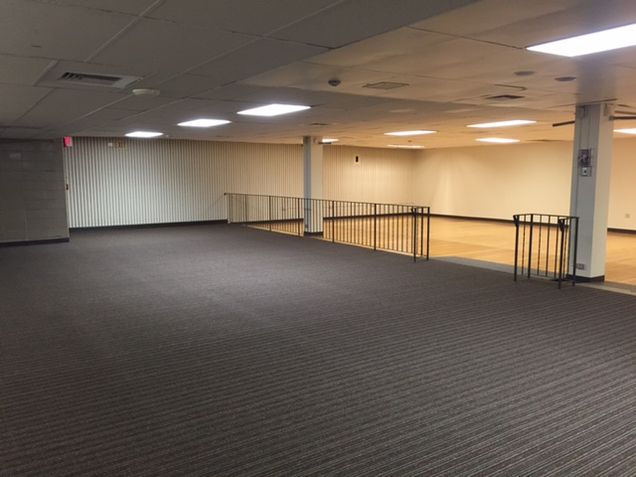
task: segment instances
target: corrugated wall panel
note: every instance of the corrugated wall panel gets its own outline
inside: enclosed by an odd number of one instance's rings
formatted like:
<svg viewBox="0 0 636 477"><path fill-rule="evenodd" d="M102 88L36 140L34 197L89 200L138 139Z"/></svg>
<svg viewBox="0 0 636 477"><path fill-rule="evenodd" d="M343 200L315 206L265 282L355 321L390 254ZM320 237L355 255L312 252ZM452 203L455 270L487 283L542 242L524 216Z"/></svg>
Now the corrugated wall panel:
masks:
<svg viewBox="0 0 636 477"><path fill-rule="evenodd" d="M72 148L65 149L64 157L66 180L69 187L67 198L70 228L226 219L226 205L224 192L243 192L279 195L302 195L302 146L169 140L146 141L99 138L76 138ZM109 147L109 143L122 145L124 147Z"/></svg>
<svg viewBox="0 0 636 477"><path fill-rule="evenodd" d="M412 175L417 155L411 150L368 148L360 148L345 146L330 146L324 148L323 183L323 190L325 198L341 200L410 204L413 200ZM355 156L359 156L359 163L355 162Z"/></svg>
<svg viewBox="0 0 636 477"><path fill-rule="evenodd" d="M227 214L224 192L297 196L303 196L303 153L301 145L283 145L177 140L131 140L100 138L76 138L74 146L64 150L65 173L69 189L67 196L70 228L226 219ZM412 176L416 156L413 151L331 146L324 148L323 198L374 202L411 203L413 195ZM353 162L356 155L360 157L360 163ZM109 148L109 143L123 146Z"/></svg>

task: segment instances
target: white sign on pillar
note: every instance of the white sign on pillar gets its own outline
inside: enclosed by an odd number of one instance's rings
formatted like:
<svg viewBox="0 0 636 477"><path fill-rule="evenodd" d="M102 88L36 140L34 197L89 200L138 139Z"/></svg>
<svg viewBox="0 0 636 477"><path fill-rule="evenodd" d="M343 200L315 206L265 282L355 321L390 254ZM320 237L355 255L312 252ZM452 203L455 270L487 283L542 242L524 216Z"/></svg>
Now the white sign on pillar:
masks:
<svg viewBox="0 0 636 477"><path fill-rule="evenodd" d="M323 220L324 212L321 201L315 199L323 199L323 151L322 138L318 137L310 137L303 137L304 160L304 227L305 233L314 234L319 234L323 233Z"/></svg>
<svg viewBox="0 0 636 477"><path fill-rule="evenodd" d="M576 111L570 214L579 217L579 228L577 262L577 276L591 280L603 280L605 273L606 247L613 137L613 105L604 103L577 106Z"/></svg>

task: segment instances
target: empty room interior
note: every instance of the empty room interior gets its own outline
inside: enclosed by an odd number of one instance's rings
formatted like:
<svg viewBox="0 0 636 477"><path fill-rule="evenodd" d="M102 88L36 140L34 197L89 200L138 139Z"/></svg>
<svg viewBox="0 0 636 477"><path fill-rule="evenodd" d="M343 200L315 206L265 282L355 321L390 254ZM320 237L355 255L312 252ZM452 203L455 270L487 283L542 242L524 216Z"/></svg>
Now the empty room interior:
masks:
<svg viewBox="0 0 636 477"><path fill-rule="evenodd" d="M636 6L634 0L0 0L0 476L635 476L636 466Z"/></svg>

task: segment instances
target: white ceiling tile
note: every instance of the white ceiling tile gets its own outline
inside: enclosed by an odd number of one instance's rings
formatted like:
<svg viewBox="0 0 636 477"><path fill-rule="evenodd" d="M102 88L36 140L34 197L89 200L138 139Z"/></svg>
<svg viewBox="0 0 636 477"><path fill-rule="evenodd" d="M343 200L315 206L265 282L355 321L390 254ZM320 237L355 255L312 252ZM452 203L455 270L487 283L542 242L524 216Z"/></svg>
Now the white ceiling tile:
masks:
<svg viewBox="0 0 636 477"><path fill-rule="evenodd" d="M325 51L324 48L317 47L291 42L266 39L251 43L228 55L219 58L191 71L190 73L209 77L213 86L219 86L244 79L257 74L286 64L313 56Z"/></svg>
<svg viewBox="0 0 636 477"><path fill-rule="evenodd" d="M29 58L14 56L0 55L0 83L4 83L28 85L33 85L39 79L46 69L52 62L53 60L37 58Z"/></svg>
<svg viewBox="0 0 636 477"><path fill-rule="evenodd" d="M120 94L105 92L98 92L87 90L59 90L53 91L43 99L24 116L14 123L19 126L32 126L44 127L52 125L60 125L71 121L116 101L122 97Z"/></svg>
<svg viewBox="0 0 636 477"><path fill-rule="evenodd" d="M45 88L28 86L0 84L0 96L2 103L2 107L0 107L0 123L4 126L9 125L25 113L52 90Z"/></svg>
<svg viewBox="0 0 636 477"><path fill-rule="evenodd" d="M532 12L533 16L521 18L517 21L507 23L491 30L483 31L472 36L479 39L523 48L536 44L592 32L636 22L636 11L633 0L586 0L577 2L571 0L560 2L569 5L567 9L539 16L534 16L536 13L532 4L525 7L526 12ZM508 10L512 10L512 6L508 6Z"/></svg>
<svg viewBox="0 0 636 477"><path fill-rule="evenodd" d="M169 97L141 95L143 96L127 95L120 100L114 103L112 107L123 110L133 111L137 112L150 110L179 100Z"/></svg>
<svg viewBox="0 0 636 477"><path fill-rule="evenodd" d="M188 27L164 21L143 19L136 24L96 56L93 61L99 63L134 67L143 69L149 73L170 71L175 74L204 62L247 43L251 40L244 35L226 32L220 30Z"/></svg>
<svg viewBox="0 0 636 477"><path fill-rule="evenodd" d="M130 16L123 14L64 6L27 0L3 0L0 4L0 53L8 53L23 56L33 56L60 59L83 60L130 22Z"/></svg>
<svg viewBox="0 0 636 477"><path fill-rule="evenodd" d="M334 48L339 47L395 29L439 14L449 9L472 3L477 0L457 0L450 2L446 0L394 0L388 2L384 0L346 0L327 10L281 30L275 34L276 38L281 38Z"/></svg>
<svg viewBox="0 0 636 477"><path fill-rule="evenodd" d="M338 1L334 0L219 0L212 1L206 0L188 0L186 9L183 0L167 0L149 15L152 17L170 20L185 25L217 28L257 35L262 35L280 28L311 15Z"/></svg>
<svg viewBox="0 0 636 477"><path fill-rule="evenodd" d="M572 128L552 128L551 123L572 119L574 102L616 98L618 103L636 105L636 62L633 48L571 60L526 51L522 47L539 37L570 34L579 30L634 21L633 0L479 0L392 0L217 0L165 0L148 14L163 19L134 18L154 0L0 0L0 127L3 137L54 137L68 133L120 136L133 128L156 128L175 138L298 143L305 134L341 135L351 144L386 146L385 130L424 127L441 131L422 140L428 148L474 143L475 132L464 127L468 123L515 118L531 118L540 122L514 131L524 140L571 139ZM68 71L138 76L142 79L122 90L65 88L54 90L31 86L45 69L54 75ZM238 116L236 111L268 102L295 102L313 105L311 110L281 118L257 119ZM176 126L177 122L203 116L230 119L233 124L204 131L193 131ZM366 82L399 81L409 86L387 91L364 88ZM159 97L129 95L132 87L160 88ZM524 98L500 103L485 98L490 94L518 93ZM577 76L574 82L556 83L554 76ZM336 89L327 83L334 76L342 81ZM90 63L82 62L99 48L100 54ZM514 75L517 70L534 70L531 76ZM346 46L333 50L314 45L337 46L345 42ZM434 15L447 9L468 4L451 12ZM51 59L58 64L47 70Z"/></svg>
<svg viewBox="0 0 636 477"><path fill-rule="evenodd" d="M57 5L71 6L102 10L112 12L117 12L135 15L141 14L143 12L156 2L156 0L54 0Z"/></svg>
<svg viewBox="0 0 636 477"><path fill-rule="evenodd" d="M165 94L170 96L177 97L195 96L210 89L212 85L209 77L188 74L184 74L158 84L157 86L161 91L161 95Z"/></svg>
<svg viewBox="0 0 636 477"><path fill-rule="evenodd" d="M551 15L581 3L581 0L533 0L529 2L525 0L482 0L422 21L412 24L410 27L459 36L470 36L487 31L493 30L514 23L526 21L546 15Z"/></svg>

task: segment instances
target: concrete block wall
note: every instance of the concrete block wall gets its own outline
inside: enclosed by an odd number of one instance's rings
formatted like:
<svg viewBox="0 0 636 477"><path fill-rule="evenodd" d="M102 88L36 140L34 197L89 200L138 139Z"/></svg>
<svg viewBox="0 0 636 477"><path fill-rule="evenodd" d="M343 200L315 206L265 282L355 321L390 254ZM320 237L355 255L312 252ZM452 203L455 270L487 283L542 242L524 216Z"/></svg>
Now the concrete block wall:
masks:
<svg viewBox="0 0 636 477"><path fill-rule="evenodd" d="M67 218L62 152L60 141L1 140L0 145L0 243L13 243L68 239L69 233Z"/></svg>

